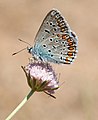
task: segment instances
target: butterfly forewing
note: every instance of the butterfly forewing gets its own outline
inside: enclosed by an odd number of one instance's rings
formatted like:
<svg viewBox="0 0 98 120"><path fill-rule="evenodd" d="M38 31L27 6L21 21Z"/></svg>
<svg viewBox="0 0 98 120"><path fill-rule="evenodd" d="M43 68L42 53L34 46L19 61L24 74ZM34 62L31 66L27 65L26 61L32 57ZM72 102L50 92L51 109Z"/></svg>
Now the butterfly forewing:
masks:
<svg viewBox="0 0 98 120"><path fill-rule="evenodd" d="M51 10L46 16L42 23L42 24L35 38L35 41L38 42L42 41L47 38L51 36L49 35L53 35L57 33L68 32L69 30L69 26L62 16L61 15L57 10Z"/></svg>
<svg viewBox="0 0 98 120"><path fill-rule="evenodd" d="M64 19L60 13L56 10L51 10L47 15L44 20L35 38L35 43L34 48L36 55L44 61L49 62L58 63L68 64L72 63L76 56L77 52L77 38L74 32L72 32L68 24Z"/></svg>

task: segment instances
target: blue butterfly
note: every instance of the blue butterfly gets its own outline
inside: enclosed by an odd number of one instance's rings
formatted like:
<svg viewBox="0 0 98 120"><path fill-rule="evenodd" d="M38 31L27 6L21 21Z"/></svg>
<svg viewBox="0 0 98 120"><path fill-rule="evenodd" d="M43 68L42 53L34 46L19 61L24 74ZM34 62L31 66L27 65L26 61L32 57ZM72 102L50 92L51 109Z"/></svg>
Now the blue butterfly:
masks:
<svg viewBox="0 0 98 120"><path fill-rule="evenodd" d="M74 60L76 58L77 52L77 46L78 42L77 37L73 31L70 28L67 22L62 16L58 10L51 10L46 16L35 38L35 43L33 47L28 48L29 53L32 54L32 55L35 59L40 60L46 62L51 62L61 64L71 64Z"/></svg>

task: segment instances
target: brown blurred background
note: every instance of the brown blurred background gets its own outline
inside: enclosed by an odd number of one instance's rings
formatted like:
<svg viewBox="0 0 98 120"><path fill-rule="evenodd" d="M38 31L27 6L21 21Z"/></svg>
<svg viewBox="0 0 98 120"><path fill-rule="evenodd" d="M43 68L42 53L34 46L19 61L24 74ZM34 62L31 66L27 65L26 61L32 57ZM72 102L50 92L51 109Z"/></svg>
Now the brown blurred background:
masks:
<svg viewBox="0 0 98 120"><path fill-rule="evenodd" d="M68 22L72 29L72 30L76 32L79 40L79 50L77 58L74 63L75 64L69 65L53 65L56 73L60 74L60 84L65 83L61 86L59 90L57 90L55 96L58 98L55 100L48 96L43 93L35 93L19 112L13 117L13 120L98 120L98 61L98 0L0 0L0 120L4 120L23 99L27 95L30 90L29 86L27 84L25 76L20 66L28 64L28 58L32 56L25 51L13 57L12 58L12 53L21 49L27 46L27 45L18 41L17 39L20 38L27 41L33 45L34 38L43 20L47 13L53 8L55 8L59 10Z"/></svg>

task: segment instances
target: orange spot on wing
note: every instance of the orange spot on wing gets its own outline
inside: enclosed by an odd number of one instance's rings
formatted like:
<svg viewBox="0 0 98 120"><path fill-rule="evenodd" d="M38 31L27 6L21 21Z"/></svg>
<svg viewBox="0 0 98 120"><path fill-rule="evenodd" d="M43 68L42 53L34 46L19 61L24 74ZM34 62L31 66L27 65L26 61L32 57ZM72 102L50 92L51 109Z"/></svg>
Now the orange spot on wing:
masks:
<svg viewBox="0 0 98 120"><path fill-rule="evenodd" d="M61 31L64 32L66 30L63 28L61 28Z"/></svg>
<svg viewBox="0 0 98 120"><path fill-rule="evenodd" d="M74 50L74 47L70 47L67 49L71 50Z"/></svg>
<svg viewBox="0 0 98 120"><path fill-rule="evenodd" d="M67 42L72 42L71 38L69 38L68 37Z"/></svg>
<svg viewBox="0 0 98 120"><path fill-rule="evenodd" d="M67 56L65 60L68 62L70 61L68 58Z"/></svg>
<svg viewBox="0 0 98 120"><path fill-rule="evenodd" d="M69 42L68 44L69 46L73 45L73 42Z"/></svg>
<svg viewBox="0 0 98 120"><path fill-rule="evenodd" d="M60 34L57 34L57 37L60 37Z"/></svg>
<svg viewBox="0 0 98 120"><path fill-rule="evenodd" d="M66 53L69 55L67 56L71 56L69 57L73 56L73 53L71 52Z"/></svg>
<svg viewBox="0 0 98 120"><path fill-rule="evenodd" d="M62 34L62 39L65 39L66 41L66 34L64 34L63 36Z"/></svg>

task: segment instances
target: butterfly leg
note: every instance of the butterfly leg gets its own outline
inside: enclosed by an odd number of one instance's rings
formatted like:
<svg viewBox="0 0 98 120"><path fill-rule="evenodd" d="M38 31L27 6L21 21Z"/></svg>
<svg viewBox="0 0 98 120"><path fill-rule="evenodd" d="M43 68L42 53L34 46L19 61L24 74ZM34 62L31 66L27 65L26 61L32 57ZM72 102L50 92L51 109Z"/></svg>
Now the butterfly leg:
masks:
<svg viewBox="0 0 98 120"><path fill-rule="evenodd" d="M29 59L29 63L32 63L38 61L34 56L30 58Z"/></svg>

